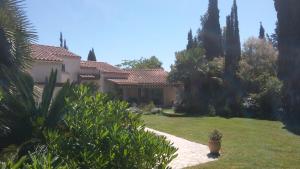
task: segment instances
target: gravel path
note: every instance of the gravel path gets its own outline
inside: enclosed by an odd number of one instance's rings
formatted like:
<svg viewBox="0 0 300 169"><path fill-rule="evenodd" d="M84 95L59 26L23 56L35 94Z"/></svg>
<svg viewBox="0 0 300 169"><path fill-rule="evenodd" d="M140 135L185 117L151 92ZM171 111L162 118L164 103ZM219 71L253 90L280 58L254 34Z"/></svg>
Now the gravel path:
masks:
<svg viewBox="0 0 300 169"><path fill-rule="evenodd" d="M161 135L166 136L167 140L168 140L175 144L173 146L178 148L177 154L178 154L177 158L176 158L168 165L174 169L180 169L193 166L212 161L216 160L217 159L208 158L209 150L209 148L205 145L200 144L193 142L165 133L157 131L152 129L146 128L146 130L153 132L158 135Z"/></svg>

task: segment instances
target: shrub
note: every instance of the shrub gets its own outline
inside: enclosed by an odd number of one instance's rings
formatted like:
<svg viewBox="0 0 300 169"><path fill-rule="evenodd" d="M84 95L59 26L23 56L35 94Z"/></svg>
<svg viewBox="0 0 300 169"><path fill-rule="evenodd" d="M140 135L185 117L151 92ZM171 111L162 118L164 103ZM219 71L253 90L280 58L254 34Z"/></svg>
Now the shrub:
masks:
<svg viewBox="0 0 300 169"><path fill-rule="evenodd" d="M221 142L222 137L223 137L222 133L217 130L215 130L209 135L209 139L213 141L216 141Z"/></svg>
<svg viewBox="0 0 300 169"><path fill-rule="evenodd" d="M151 113L152 110L156 108L156 107L153 101L152 100L149 104L143 105L141 107L142 111L144 111L144 113Z"/></svg>
<svg viewBox="0 0 300 169"><path fill-rule="evenodd" d="M68 125L68 132L54 131L48 130L45 137L48 141L50 152L59 156L69 165L74 165L73 168L130 168L165 168L167 165L175 156L176 149L163 137L157 136L149 132L144 131L144 127L139 115L129 112L127 103L119 101L111 101L106 95L98 93L94 96L87 95L88 91L86 87L81 86L76 89L74 98L71 98L68 102L69 111L65 118L65 120Z"/></svg>

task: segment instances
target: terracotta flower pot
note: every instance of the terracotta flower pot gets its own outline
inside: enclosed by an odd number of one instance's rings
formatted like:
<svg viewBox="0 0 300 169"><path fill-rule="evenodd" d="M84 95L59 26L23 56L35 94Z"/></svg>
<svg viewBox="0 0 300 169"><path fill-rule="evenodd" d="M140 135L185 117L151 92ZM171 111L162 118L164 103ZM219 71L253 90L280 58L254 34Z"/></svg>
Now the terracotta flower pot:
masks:
<svg viewBox="0 0 300 169"><path fill-rule="evenodd" d="M218 154L221 148L221 142L219 141L210 140L208 145L211 153L216 154Z"/></svg>

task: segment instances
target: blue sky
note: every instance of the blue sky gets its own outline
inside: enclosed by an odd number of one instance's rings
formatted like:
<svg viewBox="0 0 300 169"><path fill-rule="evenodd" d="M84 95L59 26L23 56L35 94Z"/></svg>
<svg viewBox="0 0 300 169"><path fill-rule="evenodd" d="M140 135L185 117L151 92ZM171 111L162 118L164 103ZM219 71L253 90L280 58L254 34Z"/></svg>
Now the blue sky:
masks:
<svg viewBox="0 0 300 169"><path fill-rule="evenodd" d="M195 32L200 26L200 16L206 12L209 0L109 0L27 0L25 5L27 14L30 20L33 24L39 36L38 43L59 46L59 33L62 32L67 41L70 50L75 53L86 59L89 50L93 47L97 56L98 60L107 62L114 65L119 63L125 59L137 59L141 57L149 57L153 55L157 56L163 63L164 69L169 70L170 65L174 63L175 57L174 53L185 48L187 41L187 33L190 28ZM262 21L267 33L273 33L276 20L276 15L274 7L273 0L237 0L240 25L241 42L245 41L249 36L258 36L259 26L259 22ZM219 0L220 18L221 25L225 26L225 18L230 12L232 4L232 0Z"/></svg>

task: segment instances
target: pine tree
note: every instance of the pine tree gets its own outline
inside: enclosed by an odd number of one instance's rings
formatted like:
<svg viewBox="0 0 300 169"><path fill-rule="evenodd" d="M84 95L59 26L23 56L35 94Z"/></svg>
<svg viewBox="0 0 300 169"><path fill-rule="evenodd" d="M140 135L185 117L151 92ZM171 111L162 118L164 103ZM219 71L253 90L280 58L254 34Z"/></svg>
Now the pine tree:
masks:
<svg viewBox="0 0 300 169"><path fill-rule="evenodd" d="M90 61L96 61L96 57L93 47L92 50L89 51L88 58L87 60Z"/></svg>
<svg viewBox="0 0 300 169"><path fill-rule="evenodd" d="M194 42L195 44L192 32L191 28L188 34L188 43L186 49L188 50L193 48L194 46Z"/></svg>
<svg viewBox="0 0 300 169"><path fill-rule="evenodd" d="M206 57L210 60L211 60L216 57L223 56L222 41L222 37L219 19L219 17L218 0L209 0L209 4L207 13L201 18L202 26L201 36L203 44L203 46L206 52Z"/></svg>
<svg viewBox="0 0 300 169"><path fill-rule="evenodd" d="M300 61L300 51L299 53L300 45L300 0L274 0L277 13L278 23L278 44L279 56L278 61L279 65L279 71L278 73L279 77L283 82L283 104L286 116L286 120L291 124L300 124L300 86L300 69L299 65Z"/></svg>
<svg viewBox="0 0 300 169"><path fill-rule="evenodd" d="M61 31L60 33L60 46L62 49L63 45L63 36Z"/></svg>
<svg viewBox="0 0 300 169"><path fill-rule="evenodd" d="M260 28L259 35L259 39L265 39L265 30L262 24L262 22L260 22Z"/></svg>

